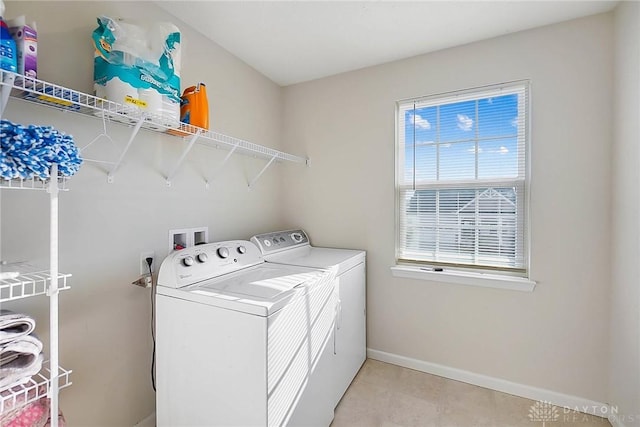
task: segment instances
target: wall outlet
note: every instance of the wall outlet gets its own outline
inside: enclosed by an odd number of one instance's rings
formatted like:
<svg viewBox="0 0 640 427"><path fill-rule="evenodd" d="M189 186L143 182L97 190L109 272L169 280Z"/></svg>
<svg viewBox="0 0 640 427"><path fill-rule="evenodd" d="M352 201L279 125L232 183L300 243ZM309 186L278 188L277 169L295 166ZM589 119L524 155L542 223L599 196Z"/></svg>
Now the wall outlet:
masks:
<svg viewBox="0 0 640 427"><path fill-rule="evenodd" d="M152 270L156 261L154 251L148 251L146 252L142 252L140 255L140 275L144 275L149 273L149 268L147 263L145 259L149 257L153 258Z"/></svg>

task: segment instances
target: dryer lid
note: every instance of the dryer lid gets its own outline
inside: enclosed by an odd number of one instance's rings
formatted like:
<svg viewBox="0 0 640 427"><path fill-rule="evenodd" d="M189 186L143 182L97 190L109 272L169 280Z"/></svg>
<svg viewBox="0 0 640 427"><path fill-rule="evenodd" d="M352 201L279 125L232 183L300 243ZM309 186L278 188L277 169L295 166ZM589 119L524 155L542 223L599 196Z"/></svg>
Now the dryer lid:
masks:
<svg viewBox="0 0 640 427"><path fill-rule="evenodd" d="M333 248L313 247L307 247L278 252L272 255L265 255L265 260L269 263L276 263L316 268L330 268L336 266L338 267L338 275L365 261L365 252L360 250L340 249Z"/></svg>

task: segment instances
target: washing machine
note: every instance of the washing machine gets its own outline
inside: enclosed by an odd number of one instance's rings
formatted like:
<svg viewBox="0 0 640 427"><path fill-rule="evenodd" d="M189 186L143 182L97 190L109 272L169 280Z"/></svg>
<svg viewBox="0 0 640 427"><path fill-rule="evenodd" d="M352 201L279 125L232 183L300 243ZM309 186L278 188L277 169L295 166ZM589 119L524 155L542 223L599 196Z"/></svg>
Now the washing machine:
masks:
<svg viewBox="0 0 640 427"><path fill-rule="evenodd" d="M330 375L332 380L330 396L334 409L366 359L366 252L361 250L329 248L312 246L307 235L302 229L266 233L254 236L250 239L259 249L267 262L273 264L336 270L335 282L339 292L338 315L335 325L333 355L329 364ZM315 425L321 425L325 422L319 422ZM306 413L303 418L308 419Z"/></svg>
<svg viewBox="0 0 640 427"><path fill-rule="evenodd" d="M304 399L308 384L313 380L314 369L329 343L335 327L338 297L334 270L266 263L259 249L250 241L236 240L199 245L171 253L161 264L156 291L156 422L158 426L287 426L299 402Z"/></svg>

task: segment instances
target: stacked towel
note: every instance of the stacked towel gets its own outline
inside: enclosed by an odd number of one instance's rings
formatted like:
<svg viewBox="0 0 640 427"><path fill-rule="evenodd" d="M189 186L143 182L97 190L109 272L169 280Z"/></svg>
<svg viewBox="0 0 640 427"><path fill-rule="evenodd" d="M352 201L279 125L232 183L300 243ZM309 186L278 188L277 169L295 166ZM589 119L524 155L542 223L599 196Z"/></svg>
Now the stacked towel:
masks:
<svg viewBox="0 0 640 427"><path fill-rule="evenodd" d="M11 312L7 310L0 310L0 391L28 382L32 376L38 373L42 367L43 359L42 350L43 346L41 341L32 333L35 328L35 320L28 316Z"/></svg>
<svg viewBox="0 0 640 427"><path fill-rule="evenodd" d="M58 164L58 169L61 176L73 176L79 169L82 161L72 136L64 134L49 126L38 126L34 125L24 126L5 120L0 120L0 178L9 179L29 179L35 177L45 179L49 177L49 171L53 163Z"/></svg>
<svg viewBox="0 0 640 427"><path fill-rule="evenodd" d="M0 310L0 345L2 345L30 334L35 330L35 320L27 315L16 313L9 310Z"/></svg>

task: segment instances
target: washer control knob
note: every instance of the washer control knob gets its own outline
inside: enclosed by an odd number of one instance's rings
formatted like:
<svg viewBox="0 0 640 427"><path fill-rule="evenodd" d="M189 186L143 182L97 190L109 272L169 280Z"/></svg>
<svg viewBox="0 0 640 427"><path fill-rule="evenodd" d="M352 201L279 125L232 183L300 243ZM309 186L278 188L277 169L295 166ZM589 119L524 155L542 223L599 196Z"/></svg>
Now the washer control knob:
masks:
<svg viewBox="0 0 640 427"><path fill-rule="evenodd" d="M206 262L208 259L208 258L207 254L203 252L204 253L199 253L196 258L197 258L198 261L202 263Z"/></svg>
<svg viewBox="0 0 640 427"><path fill-rule="evenodd" d="M228 257L229 257L229 252L228 248L224 247L220 247L219 249L218 247L217 253L219 257L224 259Z"/></svg>
<svg viewBox="0 0 640 427"><path fill-rule="evenodd" d="M240 254L245 254L246 252L246 248L244 246L240 246L237 248L237 252Z"/></svg>
<svg viewBox="0 0 640 427"><path fill-rule="evenodd" d="M182 259L182 263L185 267L189 267L193 265L194 263L194 258L191 256L186 256L186 257Z"/></svg>

